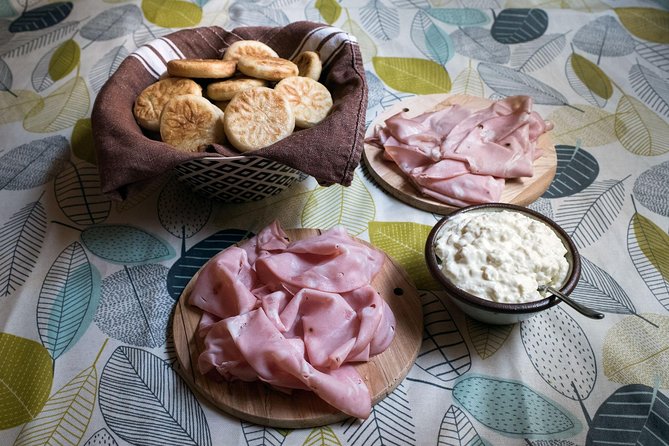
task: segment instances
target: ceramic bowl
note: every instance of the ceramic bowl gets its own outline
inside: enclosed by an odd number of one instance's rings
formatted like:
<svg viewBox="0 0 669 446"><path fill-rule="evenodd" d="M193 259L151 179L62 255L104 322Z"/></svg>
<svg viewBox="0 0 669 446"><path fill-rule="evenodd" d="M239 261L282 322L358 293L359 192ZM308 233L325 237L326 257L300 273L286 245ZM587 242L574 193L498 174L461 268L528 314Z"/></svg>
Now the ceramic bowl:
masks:
<svg viewBox="0 0 669 446"><path fill-rule="evenodd" d="M194 191L209 198L231 203L242 203L260 200L273 196L283 191L297 181L301 181L308 176L299 170L266 158L255 156L245 156L231 157L214 156L189 160L180 164L175 167L177 179L186 184Z"/></svg>
<svg viewBox="0 0 669 446"><path fill-rule="evenodd" d="M444 229L445 224L457 215L473 212L497 212L505 210L519 213L542 222L552 229L562 242L567 250L566 258L570 267L566 278L559 290L567 295L574 290L579 280L581 269L580 257L576 247L566 232L552 220L541 214L530 209L515 205L500 203L490 203L463 207L444 217L433 227L427 239L425 249L425 256L429 271L432 275L445 289L447 297L464 312L473 318L489 324L510 324L528 319L540 312L548 309L560 302L554 295L547 295L545 299L523 303L501 303L478 297L461 289L444 275L440 266L440 261L435 252L435 244Z"/></svg>

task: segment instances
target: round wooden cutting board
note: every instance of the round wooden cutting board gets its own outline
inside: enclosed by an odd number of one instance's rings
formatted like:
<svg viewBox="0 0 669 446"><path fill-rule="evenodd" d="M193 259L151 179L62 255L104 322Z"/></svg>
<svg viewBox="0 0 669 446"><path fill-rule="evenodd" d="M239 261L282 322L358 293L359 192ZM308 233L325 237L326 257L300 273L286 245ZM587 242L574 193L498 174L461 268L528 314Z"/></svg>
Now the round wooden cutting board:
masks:
<svg viewBox="0 0 669 446"><path fill-rule="evenodd" d="M261 382L216 382L200 374L197 365L197 359L203 349L202 341L196 332L202 311L188 304L188 299L196 278L196 274L184 290L175 309L172 326L177 357L181 367L180 373L189 385L225 412L252 423L283 428L302 428L319 426L343 420L350 417L326 403L310 391L297 390L290 395L273 389ZM418 354L422 340L423 329L422 308L417 290L402 267L387 257L383 267L372 284L390 306L396 318L395 337L386 351L373 357L370 361L355 366L370 390L373 405L393 391L408 373ZM316 235L322 231L312 229L285 230L292 241Z"/></svg>
<svg viewBox="0 0 669 446"><path fill-rule="evenodd" d="M387 192L398 199L416 208L441 214L448 214L457 208L422 195L400 170L396 164L383 158L383 150L366 143L363 150L363 159L371 175L380 185ZM541 196L547 190L555 175L557 164L557 157L555 149L551 142L549 134L544 134L539 139L537 144L543 151L542 156L534 162L534 175L529 178L522 178L507 180L501 197L500 202L525 206L531 203ZM377 116L368 128L366 137L370 137L378 125L383 126L386 119L404 109L411 117L452 104L460 104L483 108L491 103L487 99L461 95L435 94L431 95L416 96L400 101Z"/></svg>

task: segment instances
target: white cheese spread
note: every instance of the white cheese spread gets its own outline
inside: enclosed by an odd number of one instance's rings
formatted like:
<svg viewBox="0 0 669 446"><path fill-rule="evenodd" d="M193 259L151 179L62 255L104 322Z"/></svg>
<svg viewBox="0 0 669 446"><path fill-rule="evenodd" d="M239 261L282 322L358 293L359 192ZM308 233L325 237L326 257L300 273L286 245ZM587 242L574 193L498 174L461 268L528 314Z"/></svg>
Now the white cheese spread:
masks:
<svg viewBox="0 0 669 446"><path fill-rule="evenodd" d="M567 249L553 230L544 223L520 213L505 210L494 211L466 212L455 216L442 227L435 246L435 252L442 262L441 268L446 277L461 289L479 297L501 303L520 303L538 300L545 298L536 290L541 284L560 288L569 272L569 265L565 256Z"/></svg>

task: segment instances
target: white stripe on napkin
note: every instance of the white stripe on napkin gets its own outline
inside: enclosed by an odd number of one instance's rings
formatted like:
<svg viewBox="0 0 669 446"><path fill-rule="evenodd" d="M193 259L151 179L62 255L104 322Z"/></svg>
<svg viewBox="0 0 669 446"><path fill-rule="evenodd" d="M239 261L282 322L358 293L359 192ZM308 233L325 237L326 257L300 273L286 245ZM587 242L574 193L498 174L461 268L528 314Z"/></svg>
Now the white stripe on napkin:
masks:
<svg viewBox="0 0 669 446"><path fill-rule="evenodd" d="M153 77L158 78L166 71L166 62L175 59L182 59L186 57L176 46L173 42L166 38L159 38L148 43L135 50L131 55L139 60L145 68Z"/></svg>
<svg viewBox="0 0 669 446"><path fill-rule="evenodd" d="M314 51L318 53L325 66L332 61L334 55L339 52L344 45L357 42L355 37L338 28L329 26L316 29L308 34L289 59L293 59L304 51Z"/></svg>

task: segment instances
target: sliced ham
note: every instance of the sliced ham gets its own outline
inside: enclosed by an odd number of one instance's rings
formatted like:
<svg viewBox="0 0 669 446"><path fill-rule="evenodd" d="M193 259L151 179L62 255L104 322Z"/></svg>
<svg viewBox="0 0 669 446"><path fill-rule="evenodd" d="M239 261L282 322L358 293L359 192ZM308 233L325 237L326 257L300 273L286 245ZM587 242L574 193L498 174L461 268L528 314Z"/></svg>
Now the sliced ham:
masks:
<svg viewBox="0 0 669 446"><path fill-rule="evenodd" d="M238 247L231 247L215 256L202 270L191 292L190 303L204 310L198 333L203 339L204 349L199 357L198 366L201 373L221 379L248 381L261 380L282 391L294 389L312 390L325 401L349 415L366 419L371 409L369 390L352 365L384 351L393 340L396 320L387 303L370 284L382 267L385 257L383 253L350 237L343 227L336 227L317 236L289 243L279 223L274 223Z"/></svg>
<svg viewBox="0 0 669 446"><path fill-rule="evenodd" d="M271 256L259 257L255 264L256 273L261 281L268 284L283 283L297 289L308 288L337 293L346 292L370 283L383 264L384 254L358 242L352 243L344 227L334 227L318 237L293 242L281 252Z"/></svg>
<svg viewBox="0 0 669 446"><path fill-rule="evenodd" d="M384 149L384 156L395 163L422 194L454 206L465 206L471 204L500 201L506 178L532 177L534 172L533 163L542 153L537 147L537 139L553 127L532 110L532 99L527 96L514 96L493 103L486 108L475 110L459 105L451 105L439 110L410 118L403 112L389 117L368 141Z"/></svg>
<svg viewBox="0 0 669 446"><path fill-rule="evenodd" d="M255 273L249 264L246 251L237 247L231 247L218 254L206 264L200 273L190 294L189 303L221 319L250 311L258 305L258 300L251 292L255 279Z"/></svg>

